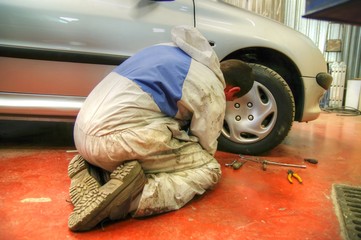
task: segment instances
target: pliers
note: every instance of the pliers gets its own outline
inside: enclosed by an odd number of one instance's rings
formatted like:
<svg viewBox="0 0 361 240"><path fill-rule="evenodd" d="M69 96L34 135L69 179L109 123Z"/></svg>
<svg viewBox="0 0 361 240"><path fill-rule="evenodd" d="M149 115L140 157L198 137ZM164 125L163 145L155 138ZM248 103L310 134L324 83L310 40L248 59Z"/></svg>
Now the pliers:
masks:
<svg viewBox="0 0 361 240"><path fill-rule="evenodd" d="M298 183L302 183L302 180L300 176L296 173L291 170L288 170L288 177L287 175L288 180L292 185L293 183L292 177L294 177L300 182Z"/></svg>

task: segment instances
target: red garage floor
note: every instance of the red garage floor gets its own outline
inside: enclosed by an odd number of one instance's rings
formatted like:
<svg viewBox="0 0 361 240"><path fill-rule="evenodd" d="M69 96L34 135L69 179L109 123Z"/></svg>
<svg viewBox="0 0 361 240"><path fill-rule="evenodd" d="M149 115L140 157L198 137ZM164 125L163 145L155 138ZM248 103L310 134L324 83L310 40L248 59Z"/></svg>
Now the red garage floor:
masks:
<svg viewBox="0 0 361 240"><path fill-rule="evenodd" d="M361 186L361 117L348 117L322 113L319 119L308 124L295 123L289 135L281 145L261 158L279 162L308 165L306 169L294 169L303 179L303 184L296 183L291 184L286 180L288 167L268 166L265 172L258 163L247 162L239 171L223 166L238 157L234 154L217 152L216 157L222 165L223 177L217 188L196 199L178 211L140 220L131 219L106 225L93 231L82 233L74 233L68 230L67 225L68 216L72 210L68 194L69 180L67 176L67 165L75 153L67 151L73 149L71 138L71 126L61 127L53 124L15 127L18 133L13 134L14 126L10 122L0 123L3 130L0 151L0 239L173 239L286 239L321 239L342 239L340 225L335 212L331 192L333 184L340 183L355 186ZM303 162L303 158L315 158L319 161L318 166ZM19 132L26 133L26 137L22 136Z"/></svg>

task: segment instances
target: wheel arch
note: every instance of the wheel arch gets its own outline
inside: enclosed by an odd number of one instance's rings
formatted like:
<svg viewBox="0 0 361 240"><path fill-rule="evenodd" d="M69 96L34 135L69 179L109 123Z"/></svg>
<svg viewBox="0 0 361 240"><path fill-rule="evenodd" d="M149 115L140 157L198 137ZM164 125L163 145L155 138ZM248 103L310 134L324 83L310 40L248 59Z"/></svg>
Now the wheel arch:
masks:
<svg viewBox="0 0 361 240"><path fill-rule="evenodd" d="M304 87L299 69L296 65L292 60L282 53L276 50L267 48L257 47L241 49L229 54L221 60L233 59L237 59L241 60L245 62L261 64L277 72L287 83L291 90L294 97L295 105L295 121L300 121L302 118L304 106Z"/></svg>

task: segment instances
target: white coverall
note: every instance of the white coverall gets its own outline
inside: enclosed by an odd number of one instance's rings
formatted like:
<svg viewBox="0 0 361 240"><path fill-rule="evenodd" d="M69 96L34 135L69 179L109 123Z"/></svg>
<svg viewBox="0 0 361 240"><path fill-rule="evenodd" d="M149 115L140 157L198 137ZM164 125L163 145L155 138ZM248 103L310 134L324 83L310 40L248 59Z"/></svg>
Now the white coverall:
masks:
<svg viewBox="0 0 361 240"><path fill-rule="evenodd" d="M172 29L172 37L173 43L161 44L146 48L125 61L102 80L89 95L78 114L74 129L74 137L77 150L87 161L108 171L112 171L123 162L129 160L138 160L147 176L148 181L144 187L137 210L133 216L138 217L156 214L181 208L197 194L202 194L218 182L221 175L220 165L213 157L217 147L217 142L223 123L226 102L224 94L225 83L217 56L208 42L196 28L185 26L179 26Z"/></svg>

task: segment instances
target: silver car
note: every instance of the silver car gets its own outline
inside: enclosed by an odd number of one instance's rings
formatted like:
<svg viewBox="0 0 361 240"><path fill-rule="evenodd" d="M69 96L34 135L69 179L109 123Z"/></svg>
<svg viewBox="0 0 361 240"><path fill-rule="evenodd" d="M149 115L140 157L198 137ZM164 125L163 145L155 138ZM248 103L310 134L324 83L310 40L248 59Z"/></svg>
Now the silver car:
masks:
<svg viewBox="0 0 361 240"><path fill-rule="evenodd" d="M176 25L194 25L206 36L221 60L230 59L239 59L249 63L253 67L256 78L254 86L248 94L227 104L227 110L221 137L219 139L219 149L230 152L255 155L263 153L280 144L287 135L294 121L306 122L316 119L320 114L319 101L333 80L327 73L326 64L322 54L307 37L279 23L219 1L203 0L179 0L173 1L135 0L0 0L0 119L29 119L54 121L74 121L82 102L96 84L116 66L140 49L153 44L170 41L170 29Z"/></svg>

